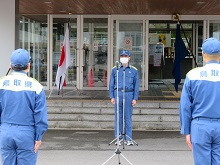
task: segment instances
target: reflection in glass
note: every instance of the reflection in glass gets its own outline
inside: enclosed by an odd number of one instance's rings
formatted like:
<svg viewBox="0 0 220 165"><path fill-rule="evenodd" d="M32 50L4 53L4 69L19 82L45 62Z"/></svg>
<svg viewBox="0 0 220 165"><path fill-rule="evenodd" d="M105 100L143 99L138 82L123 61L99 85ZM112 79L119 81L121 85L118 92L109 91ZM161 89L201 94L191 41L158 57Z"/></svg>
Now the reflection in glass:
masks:
<svg viewBox="0 0 220 165"><path fill-rule="evenodd" d="M119 54L120 50L129 50L131 54L131 58L130 63L132 65L138 69L140 83L139 83L141 88L142 84L143 62L143 22L141 21L120 21L119 24L119 28L117 32L116 27L116 21L114 24L114 30L115 28L114 35L114 52L113 61L119 61Z"/></svg>
<svg viewBox="0 0 220 165"><path fill-rule="evenodd" d="M88 19L84 19L83 45L83 51L84 49L83 58L83 87L106 87L107 85L107 57L108 29L107 18L105 19L101 18L90 18L92 19L86 18Z"/></svg>

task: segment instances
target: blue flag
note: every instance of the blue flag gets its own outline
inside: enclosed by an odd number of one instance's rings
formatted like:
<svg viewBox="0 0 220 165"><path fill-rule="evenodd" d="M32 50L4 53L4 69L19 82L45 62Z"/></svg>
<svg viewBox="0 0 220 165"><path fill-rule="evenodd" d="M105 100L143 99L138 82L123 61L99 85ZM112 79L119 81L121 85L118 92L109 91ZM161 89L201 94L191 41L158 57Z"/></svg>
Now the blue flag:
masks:
<svg viewBox="0 0 220 165"><path fill-rule="evenodd" d="M178 92L178 85L180 84L181 80L181 63L184 59L189 53L189 51L187 50L185 45L181 37L180 30L180 24L177 24L176 32L175 49L175 53L173 65L173 69L172 74L175 79L175 86L174 84L176 92Z"/></svg>

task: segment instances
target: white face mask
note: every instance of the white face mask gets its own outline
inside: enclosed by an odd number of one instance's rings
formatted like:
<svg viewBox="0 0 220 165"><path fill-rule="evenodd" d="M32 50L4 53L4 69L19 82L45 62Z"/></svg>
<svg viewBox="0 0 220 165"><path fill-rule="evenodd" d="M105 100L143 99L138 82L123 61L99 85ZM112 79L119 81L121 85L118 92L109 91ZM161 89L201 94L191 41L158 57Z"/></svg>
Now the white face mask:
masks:
<svg viewBox="0 0 220 165"><path fill-rule="evenodd" d="M120 57L120 62L123 64L127 64L129 60L128 59L127 57L122 57L121 59Z"/></svg>

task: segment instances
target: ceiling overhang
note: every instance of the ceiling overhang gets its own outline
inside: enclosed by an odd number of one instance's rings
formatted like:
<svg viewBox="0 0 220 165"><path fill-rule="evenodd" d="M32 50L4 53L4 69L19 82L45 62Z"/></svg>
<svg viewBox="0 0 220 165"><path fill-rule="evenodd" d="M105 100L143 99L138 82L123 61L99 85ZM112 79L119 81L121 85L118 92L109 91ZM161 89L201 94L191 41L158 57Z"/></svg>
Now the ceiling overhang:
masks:
<svg viewBox="0 0 220 165"><path fill-rule="evenodd" d="M30 14L69 14L84 15L88 14L101 15L157 15L171 15L177 13L181 15L220 15L220 0L160 0L61 0L63 1L57 0L19 0L19 11L21 15Z"/></svg>

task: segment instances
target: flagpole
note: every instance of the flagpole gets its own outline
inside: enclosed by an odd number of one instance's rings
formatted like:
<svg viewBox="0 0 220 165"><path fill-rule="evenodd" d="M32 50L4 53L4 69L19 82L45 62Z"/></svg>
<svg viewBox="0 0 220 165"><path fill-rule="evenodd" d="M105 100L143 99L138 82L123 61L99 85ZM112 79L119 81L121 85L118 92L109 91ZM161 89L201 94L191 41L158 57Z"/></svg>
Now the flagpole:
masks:
<svg viewBox="0 0 220 165"><path fill-rule="evenodd" d="M48 98L49 99L52 93L54 87L56 83L54 81L54 85L53 85L49 95Z"/></svg>
<svg viewBox="0 0 220 165"><path fill-rule="evenodd" d="M185 37L189 48L190 48L188 39L187 38L184 30L183 29L182 25L179 21L182 32L183 30L184 37ZM198 67L195 57L191 51L191 48L190 51L190 55L192 55L195 63L196 67Z"/></svg>
<svg viewBox="0 0 220 165"><path fill-rule="evenodd" d="M9 68L6 74L6 77L8 75L11 70L11 68Z"/></svg>
<svg viewBox="0 0 220 165"><path fill-rule="evenodd" d="M70 28L70 24L71 18L69 16L68 25L69 30Z"/></svg>
<svg viewBox="0 0 220 165"><path fill-rule="evenodd" d="M59 87L58 90L59 88L58 92L58 96L60 93L60 88L62 77L61 75L59 83Z"/></svg>
<svg viewBox="0 0 220 165"><path fill-rule="evenodd" d="M185 32L183 28L179 18L179 14L176 14L176 19L177 17L178 22L180 25L181 29L183 32L183 33L188 45L188 47L190 50L190 55L192 55L195 63L196 67L198 67L195 57L190 48L189 42L187 37L186 36Z"/></svg>

